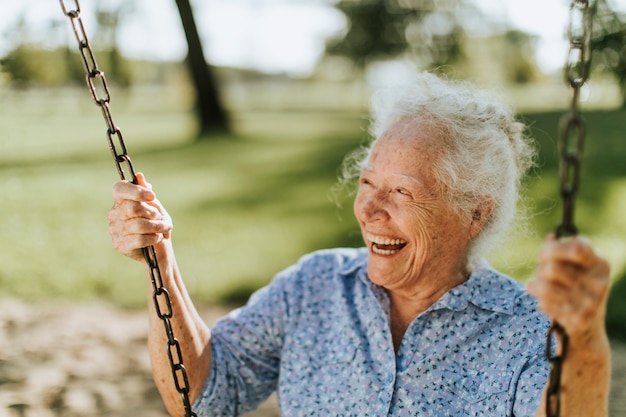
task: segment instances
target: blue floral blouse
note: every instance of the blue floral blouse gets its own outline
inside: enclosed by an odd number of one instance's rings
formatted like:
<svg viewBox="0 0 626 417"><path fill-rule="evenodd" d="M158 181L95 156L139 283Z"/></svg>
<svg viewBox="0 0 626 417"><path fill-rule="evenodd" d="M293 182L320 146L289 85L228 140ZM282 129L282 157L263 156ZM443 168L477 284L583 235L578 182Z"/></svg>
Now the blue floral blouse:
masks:
<svg viewBox="0 0 626 417"><path fill-rule="evenodd" d="M367 278L367 251L363 249L333 249L312 253L278 275L271 284L255 293L246 306L233 312L218 322L212 330L213 359L210 374L192 410L200 416L235 416L254 408L276 390L283 416L490 416L533 416L538 406L550 366L544 356L546 332L549 326L549 319L538 311L536 301L526 293L523 285L485 266L474 271L468 281L450 290L410 324L396 354L393 347L389 323L389 302L385 291Z"/></svg>

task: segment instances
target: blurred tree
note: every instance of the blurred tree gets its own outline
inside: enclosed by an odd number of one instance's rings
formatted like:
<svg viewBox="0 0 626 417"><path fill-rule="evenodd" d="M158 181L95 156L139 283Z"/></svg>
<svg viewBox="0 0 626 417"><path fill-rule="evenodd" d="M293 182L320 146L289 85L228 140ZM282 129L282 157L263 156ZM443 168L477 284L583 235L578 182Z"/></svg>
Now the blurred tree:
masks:
<svg viewBox="0 0 626 417"><path fill-rule="evenodd" d="M65 63L63 73L64 73L68 84L79 85L84 85L86 77L85 70L83 65L77 48L63 47L61 51L61 54Z"/></svg>
<svg viewBox="0 0 626 417"><path fill-rule="evenodd" d="M622 97L622 108L626 108L626 13L620 13L611 8L610 3L606 0L598 0L592 40L592 66L594 70L605 72L613 75L618 82Z"/></svg>
<svg viewBox="0 0 626 417"><path fill-rule="evenodd" d="M0 70L6 74L12 86L21 89L32 87L58 87L70 83L84 85L86 76L78 51L65 47L61 47L54 49L47 49L40 46L28 43L17 44L17 46L0 59Z"/></svg>
<svg viewBox="0 0 626 417"><path fill-rule="evenodd" d="M119 28L123 18L127 16L134 11L135 4L135 0L127 0L113 8L109 6L103 6L101 1L97 2L95 10L95 14L98 25L98 30L96 34L97 39L95 43L102 51L106 53L107 62L106 71L105 71L110 81L122 87L127 88L132 85L132 77L130 63L123 56L120 51L118 41L118 36Z"/></svg>
<svg viewBox="0 0 626 417"><path fill-rule="evenodd" d="M16 45L0 59L0 69L7 77L11 86L21 89L32 87L56 87L66 84L68 80L79 80L84 84L85 74L76 52L72 54L67 47L61 48L55 46L61 39L58 34L65 33L65 27L59 23L66 23L55 19L37 30L44 30L46 41L34 40L32 34L32 28L27 22L25 14L21 14L9 25L5 36L10 39L10 43Z"/></svg>
<svg viewBox="0 0 626 417"><path fill-rule="evenodd" d="M333 39L327 43L327 54L347 57L358 67L362 69L371 61L394 58L408 52L425 68L432 68L459 63L464 58L463 43L465 32L460 20L467 18L475 18L480 12L466 0L340 0L335 6L345 14L349 22L348 31L342 39Z"/></svg>
<svg viewBox="0 0 626 417"><path fill-rule="evenodd" d="M493 33L486 36L468 38L464 45L464 50L468 58L460 69L457 66L457 72L461 72L461 77L466 77L480 83L499 84L513 84L522 85L536 81L543 75L537 63L535 51L537 40L537 36L514 29L509 29L509 25L505 23L494 29Z"/></svg>
<svg viewBox="0 0 626 417"><path fill-rule="evenodd" d="M348 58L361 68L365 67L371 60L376 59L394 57L405 51L407 47L407 43L403 30L406 25L406 17L397 13L389 13L388 8L384 1L372 1L358 2L342 0L336 4L337 8L344 13L349 22L349 29L343 38L330 40L327 45L327 52L331 55L340 55Z"/></svg>
<svg viewBox="0 0 626 417"><path fill-rule="evenodd" d="M538 76L539 72L535 58L535 50L536 36L517 30L509 30L502 35L503 43L501 50L501 59L505 64L504 69L506 81L516 84L526 84L536 80Z"/></svg>
<svg viewBox="0 0 626 417"><path fill-rule="evenodd" d="M51 68L58 68L57 64L61 64L62 59L54 59L58 58L53 52L43 50L34 46L26 44L20 44L1 59L0 62L3 71L8 74L10 80L13 86L20 88L25 88L33 86L53 86L62 84L63 78L63 74L58 71L51 71Z"/></svg>
<svg viewBox="0 0 626 417"><path fill-rule="evenodd" d="M199 121L199 138L206 138L208 134L218 132L229 132L229 123L227 114L222 104L213 72L206 62L202 46L189 0L176 0L188 46L188 52L186 60L195 89L196 99L196 110Z"/></svg>

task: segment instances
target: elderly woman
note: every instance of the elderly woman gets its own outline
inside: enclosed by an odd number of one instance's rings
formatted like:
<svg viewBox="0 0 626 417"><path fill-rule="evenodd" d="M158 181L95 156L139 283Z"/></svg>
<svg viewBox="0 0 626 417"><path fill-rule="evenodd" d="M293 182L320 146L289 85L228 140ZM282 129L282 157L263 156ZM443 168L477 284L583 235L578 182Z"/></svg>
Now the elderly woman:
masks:
<svg viewBox="0 0 626 417"><path fill-rule="evenodd" d="M233 416L254 408L276 390L282 416L544 416L549 365L545 357L545 336L551 319L558 321L569 334L570 347L562 372L561 410L563 416L606 416L610 368L609 347L603 324L608 288L609 267L582 238L548 239L540 254L536 277L527 287L492 269L481 257L495 244L514 216L521 179L533 161L532 149L510 110L466 84L451 82L423 73L410 85L375 103L373 130L375 139L356 165L359 185L353 208L365 242L364 248L323 250L308 255L282 272L266 287L254 294L246 306L231 313L209 329L198 315L186 291L171 245L172 221L141 173L136 185L124 181L114 185L114 205L109 214L109 228L115 249L132 258L142 261L141 247L154 244L160 264L162 277L173 301L173 330L184 348L184 362L189 371L193 411L200 416ZM171 415L183 415L179 397L171 378L162 323L151 313L150 350L155 380Z"/></svg>

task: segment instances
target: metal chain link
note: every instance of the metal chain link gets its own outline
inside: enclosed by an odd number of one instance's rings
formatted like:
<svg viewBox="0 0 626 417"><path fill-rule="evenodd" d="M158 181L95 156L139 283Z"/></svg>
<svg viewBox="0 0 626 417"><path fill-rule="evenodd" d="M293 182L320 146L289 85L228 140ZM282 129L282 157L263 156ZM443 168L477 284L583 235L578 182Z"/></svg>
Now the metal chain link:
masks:
<svg viewBox="0 0 626 417"><path fill-rule="evenodd" d="M569 111L561 118L559 130L560 182L560 194L563 204L562 221L555 231L557 237L577 235L578 231L574 223L574 204L580 181L580 173L584 147L586 128L585 123L579 111L580 90L589 77L591 54L591 40L594 6L591 0L571 0L567 32L569 46L565 69L566 82L573 92ZM565 330L558 322L553 322L547 334L546 355L551 365L547 391L546 412L547 417L560 417L560 410L561 378L563 363L567 355L569 339ZM551 347L553 338L559 342L559 353L552 354Z"/></svg>
<svg viewBox="0 0 626 417"><path fill-rule="evenodd" d="M59 1L64 14L69 18L77 41L87 75L87 82L94 101L101 109L107 128L108 143L114 159L119 175L122 180L130 178L131 182L137 183L130 156L128 155L121 131L114 123L109 106L111 98L104 72L99 69L92 49L89 42L81 16L80 7L78 0L74 0L74 8L67 8L64 0ZM150 270L150 276L153 289L153 301L157 316L163 323L167 340L166 348L171 369L174 384L177 391L181 395L186 417L198 417L191 409L191 405L189 397L189 383L186 369L183 363L182 351L179 342L174 335L171 320L173 316L171 301L168 292L163 283L154 247L150 246L142 249L143 256Z"/></svg>

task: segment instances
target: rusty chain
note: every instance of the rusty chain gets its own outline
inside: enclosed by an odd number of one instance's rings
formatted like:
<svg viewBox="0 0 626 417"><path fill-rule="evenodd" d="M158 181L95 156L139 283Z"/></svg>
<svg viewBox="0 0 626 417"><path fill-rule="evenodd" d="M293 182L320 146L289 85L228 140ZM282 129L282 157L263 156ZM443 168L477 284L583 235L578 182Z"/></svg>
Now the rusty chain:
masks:
<svg viewBox="0 0 626 417"><path fill-rule="evenodd" d="M594 6L591 0L572 0L570 6L569 19L567 31L569 46L565 67L565 76L567 84L572 89L572 97L569 110L561 119L559 129L559 141L558 145L560 161L560 194L563 204L562 221L555 231L556 237L573 236L579 232L574 224L574 204L580 181L580 173L584 147L586 128L584 120L580 114L579 109L580 90L589 77L591 57L591 40ZM565 330L558 322L553 322L547 334L546 355L551 364L547 391L546 412L547 417L560 417L560 410L561 378L563 363L567 355L569 339ZM551 348L553 337L559 342L558 352L553 354Z"/></svg>
<svg viewBox="0 0 626 417"><path fill-rule="evenodd" d="M81 16L80 7L78 0L74 0L74 8L67 8L64 0L59 0L63 12L69 19L77 41L87 75L87 83L95 104L101 109L107 128L108 143L114 159L120 178L124 181L128 176L133 184L137 182L131 160L126 148L121 131L114 123L109 105L111 98L104 72L99 69L92 49L89 42ZM181 395L186 417L196 417L196 414L192 411L189 396L189 383L186 369L183 363L182 351L179 342L174 335L171 320L173 316L171 301L167 290L163 283L154 247L150 246L142 249L143 256L150 270L150 275L153 292L152 297L157 316L163 323L167 340L166 348L171 369L174 384L177 391Z"/></svg>

